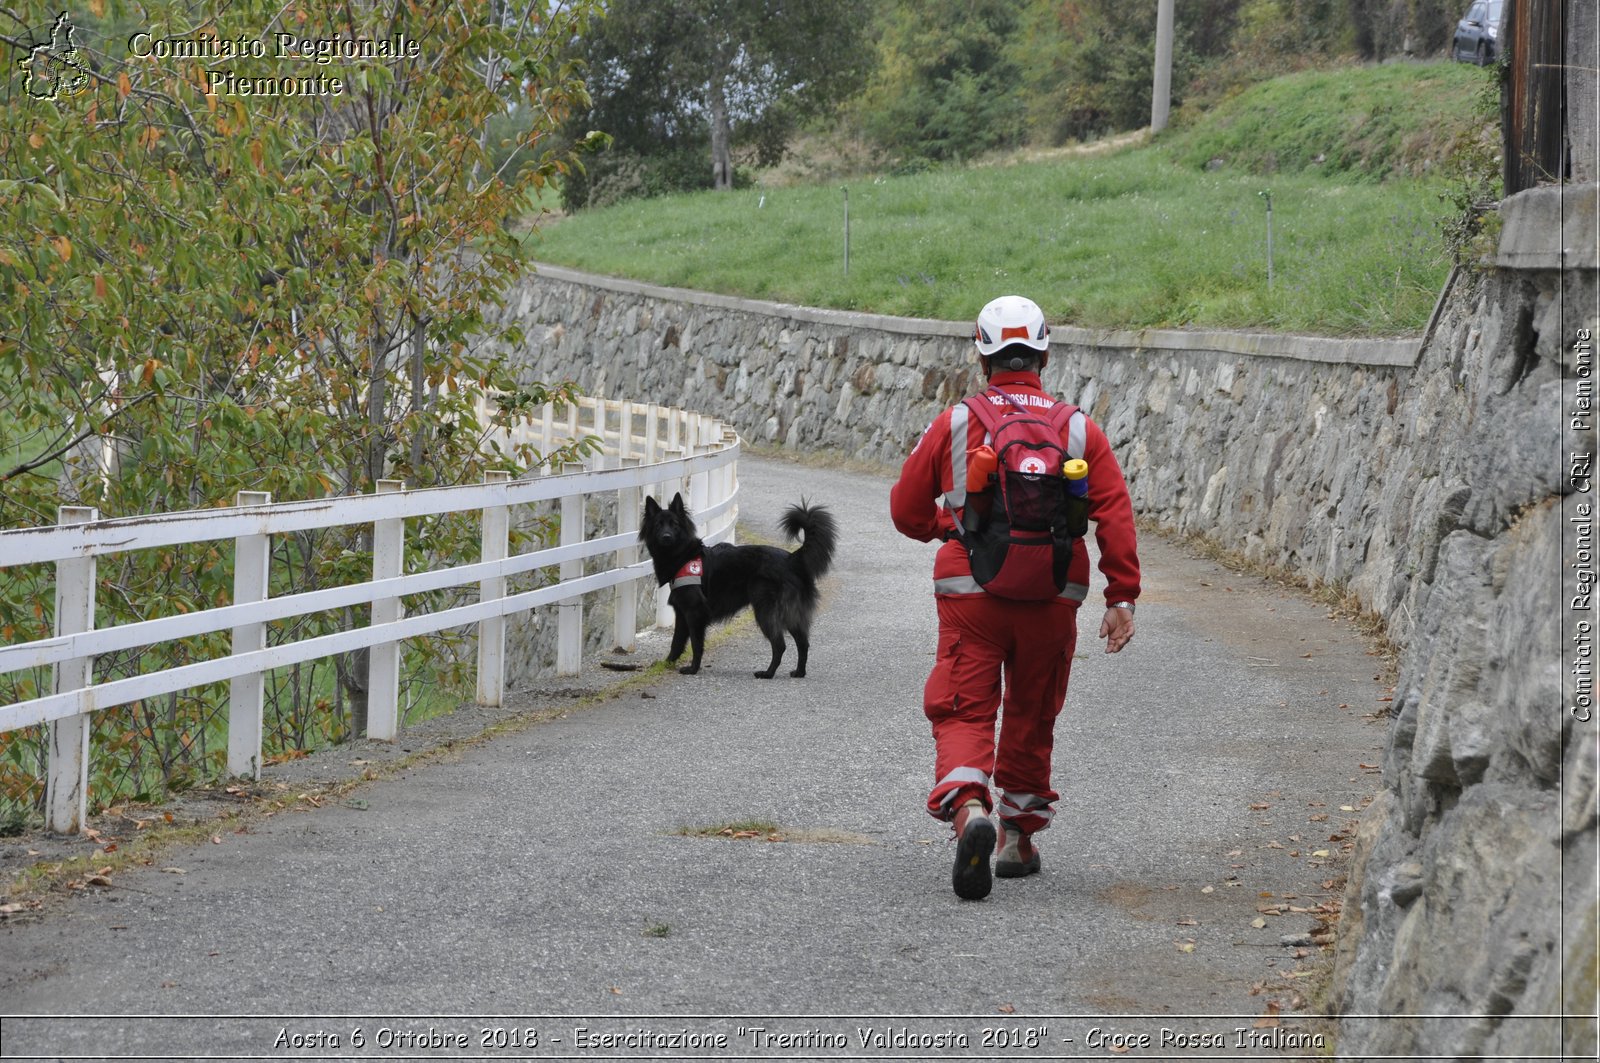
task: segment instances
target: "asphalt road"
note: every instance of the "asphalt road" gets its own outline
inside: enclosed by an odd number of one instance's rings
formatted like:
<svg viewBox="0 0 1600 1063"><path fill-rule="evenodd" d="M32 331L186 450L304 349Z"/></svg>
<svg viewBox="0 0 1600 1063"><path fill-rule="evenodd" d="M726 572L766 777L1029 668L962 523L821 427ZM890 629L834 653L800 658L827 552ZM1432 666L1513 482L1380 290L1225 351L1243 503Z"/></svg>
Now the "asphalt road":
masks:
<svg viewBox="0 0 1600 1063"><path fill-rule="evenodd" d="M1120 655L1103 654L1097 573L1055 754L1059 815L1041 841L1043 873L997 886L984 902L959 902L948 885L953 844L922 807L932 779L932 742L919 700L936 641L929 546L898 537L887 518L887 476L743 459L741 520L773 541L781 508L802 496L832 506L842 525L842 546L815 631L808 679L753 679L768 654L752 625L711 648L700 676L668 675L361 788L352 799L275 816L184 849L0 927L0 1057L503 1058L966 1058L1272 1055L1318 1029L1296 1016L1322 953L1280 942L1318 927L1316 906L1337 900L1340 852L1377 780L1383 666L1349 624L1305 597L1192 557L1152 536L1140 543L1146 578L1135 641ZM697 829L767 822L783 840L696 834ZM578 690L617 682L588 664ZM661 655L666 637L653 634L640 653Z"/></svg>

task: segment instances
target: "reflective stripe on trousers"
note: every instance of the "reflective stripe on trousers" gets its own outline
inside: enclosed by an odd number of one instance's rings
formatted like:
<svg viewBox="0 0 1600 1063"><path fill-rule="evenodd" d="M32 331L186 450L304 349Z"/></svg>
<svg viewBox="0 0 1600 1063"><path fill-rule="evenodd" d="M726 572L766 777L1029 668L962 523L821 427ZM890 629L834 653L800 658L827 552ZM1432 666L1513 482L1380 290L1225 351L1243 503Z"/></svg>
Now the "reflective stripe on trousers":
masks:
<svg viewBox="0 0 1600 1063"><path fill-rule="evenodd" d="M982 787L986 796L990 782L990 776L980 769L973 767L957 767L949 772L934 785L933 794L937 796L937 803L942 813L941 818L950 818L954 811L951 807L957 794L970 785L974 785ZM930 804L934 800L930 796Z"/></svg>
<svg viewBox="0 0 1600 1063"><path fill-rule="evenodd" d="M935 579L934 587L935 594L946 595L986 593L983 588L970 574ZM1082 603L1088 594L1088 586L1069 582L1057 597L1061 599Z"/></svg>

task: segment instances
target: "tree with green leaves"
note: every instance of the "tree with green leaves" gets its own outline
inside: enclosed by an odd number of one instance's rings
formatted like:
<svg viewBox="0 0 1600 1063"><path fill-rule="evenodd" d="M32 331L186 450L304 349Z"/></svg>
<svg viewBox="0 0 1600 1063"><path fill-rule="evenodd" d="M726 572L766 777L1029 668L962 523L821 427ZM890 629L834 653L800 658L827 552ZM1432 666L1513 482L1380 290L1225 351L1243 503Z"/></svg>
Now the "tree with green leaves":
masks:
<svg viewBox="0 0 1600 1063"><path fill-rule="evenodd" d="M865 39L868 7L857 0L610 0L604 17L578 45L588 67L592 109L577 115L577 129L601 129L611 136L618 163L598 159L592 179L574 182L566 199L570 205L585 206L593 183L636 159L655 175L636 178L639 192L685 184L722 189L734 187L736 153L743 150L760 165L778 161L796 125L845 99L860 87L870 55ZM699 174L684 173L683 156L699 156Z"/></svg>
<svg viewBox="0 0 1600 1063"><path fill-rule="evenodd" d="M1015 146L1023 141L1025 108L1021 89L1022 69L1012 51L1024 14L1022 6L1007 0L896 0L881 12L878 29L878 59L872 81L851 107L867 135L891 156L938 160L967 159L995 149Z"/></svg>
<svg viewBox="0 0 1600 1063"><path fill-rule="evenodd" d="M509 410L565 392L559 387L518 388L496 352L523 337L493 324L490 312L526 267L521 236L505 227L572 164L549 135L588 100L567 50L594 10L592 0L460 0L447 6L396 0L241 0L220 6L172 0L92 0L70 28L76 91L39 95L39 63L26 70L18 57L63 58L58 26L0 7L0 44L9 56L0 84L0 442L0 529L54 523L59 504L91 505L112 516L232 504L238 490L269 490L277 500L369 492L377 478L401 478L413 485L478 481L487 467L520 468L544 456L496 452L479 414L481 395L507 392ZM102 787L137 793L156 785L210 773L223 756L210 732L217 691L100 714ZM101 569L100 609L121 621L227 602L232 560L199 548L128 555ZM362 670L344 661L337 684L323 675L278 677L280 749L350 733L361 728ZM362 540L333 534L278 543L273 594L350 579L362 569ZM49 633L48 574L0 568L0 636L17 641ZM16 791L29 740L0 734L0 794ZM509 113L522 116L518 166L487 139ZM417 537L423 549L451 550L454 530L439 521ZM39 676L0 676L8 699L31 696ZM162 650L176 662L217 648L200 640ZM98 662L103 677L139 667L132 657Z"/></svg>

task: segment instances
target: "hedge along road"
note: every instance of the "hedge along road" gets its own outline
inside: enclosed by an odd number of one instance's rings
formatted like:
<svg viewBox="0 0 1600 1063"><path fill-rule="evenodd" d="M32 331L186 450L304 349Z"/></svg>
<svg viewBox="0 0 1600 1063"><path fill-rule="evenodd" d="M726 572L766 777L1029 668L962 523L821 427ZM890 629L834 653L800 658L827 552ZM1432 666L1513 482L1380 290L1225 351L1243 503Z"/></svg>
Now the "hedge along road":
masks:
<svg viewBox="0 0 1600 1063"><path fill-rule="evenodd" d="M1190 556L1148 533L1140 543L1146 583L1133 644L1111 657L1095 637L1103 601L1096 572L1054 757L1059 815L1041 839L1042 874L998 882L984 902L959 902L948 884L954 844L922 807L932 779L932 744L920 697L935 645L930 546L899 537L886 515L890 476L746 458L741 464L743 522L772 542L782 507L803 497L833 507L843 535L813 639L809 675L758 680L768 652L751 623L712 647L701 675L636 677L618 696L467 747L299 814L280 814L117 875L117 881L0 926L0 1002L6 1055L276 1055L300 1046L362 1055L681 1056L674 1033L704 1056L838 1054L838 1036L856 1053L1075 1056L1123 1046L1268 1054L1314 1032L1306 989L1324 952L1282 938L1315 933L1338 900L1342 851L1376 782L1385 668L1350 624L1303 596ZM591 660L579 687L616 682ZM667 639L652 633L639 655L659 658ZM703 829L762 823L779 827L720 833Z"/></svg>

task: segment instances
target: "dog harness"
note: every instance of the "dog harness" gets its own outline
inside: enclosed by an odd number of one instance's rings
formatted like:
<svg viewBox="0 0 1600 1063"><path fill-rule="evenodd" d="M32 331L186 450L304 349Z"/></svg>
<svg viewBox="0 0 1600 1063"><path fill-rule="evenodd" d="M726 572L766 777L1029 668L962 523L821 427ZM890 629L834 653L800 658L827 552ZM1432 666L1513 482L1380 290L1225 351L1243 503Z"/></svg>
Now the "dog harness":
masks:
<svg viewBox="0 0 1600 1063"><path fill-rule="evenodd" d="M703 569L703 555L696 555L687 561L675 574L671 582L671 587L675 589L685 586L697 586L702 583Z"/></svg>

